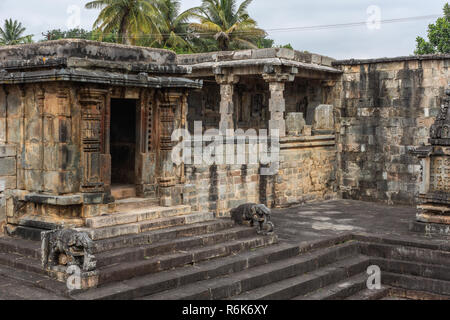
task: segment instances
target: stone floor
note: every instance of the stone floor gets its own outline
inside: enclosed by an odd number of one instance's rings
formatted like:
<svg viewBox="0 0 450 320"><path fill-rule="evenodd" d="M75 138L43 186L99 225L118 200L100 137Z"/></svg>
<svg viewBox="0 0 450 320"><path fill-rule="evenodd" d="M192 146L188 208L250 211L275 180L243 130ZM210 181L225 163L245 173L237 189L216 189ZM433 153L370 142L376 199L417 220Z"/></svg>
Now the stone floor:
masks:
<svg viewBox="0 0 450 320"><path fill-rule="evenodd" d="M272 215L272 219L276 226L277 233L280 239L284 241L298 243L298 242L315 240L345 233L363 233L407 236L421 238L425 238L425 236L409 231L409 224L415 217L416 207L394 206L389 206L382 204L350 200L332 200L323 202L306 204L285 209L274 209Z"/></svg>
<svg viewBox="0 0 450 320"><path fill-rule="evenodd" d="M414 219L416 210L414 207L389 206L380 204L349 200L335 200L323 202L307 204L290 208L273 210L272 220L275 224L277 233L281 242L297 243L307 242L346 233L357 233L396 236L404 238L424 239L439 242L448 242L448 240L439 237L431 238L421 234L410 232L408 228L410 222ZM27 287L16 277L8 276L8 272L0 270L0 300L9 299L57 299L57 296L42 289Z"/></svg>

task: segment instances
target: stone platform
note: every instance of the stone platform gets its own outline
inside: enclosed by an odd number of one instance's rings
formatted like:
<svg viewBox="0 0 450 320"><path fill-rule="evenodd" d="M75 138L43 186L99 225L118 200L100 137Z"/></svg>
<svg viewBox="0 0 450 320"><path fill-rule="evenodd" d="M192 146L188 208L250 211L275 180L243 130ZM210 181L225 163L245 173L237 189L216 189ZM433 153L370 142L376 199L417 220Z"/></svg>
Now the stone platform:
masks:
<svg viewBox="0 0 450 320"><path fill-rule="evenodd" d="M2 237L0 243L0 285L4 287L1 299L35 299L40 292L45 299L234 299L448 299L450 295L450 245L447 237L426 235L409 231L409 223L414 220L416 209L409 207L393 207L377 204L346 200L316 203L273 211L273 217L279 241L273 238L257 236L251 228L234 226L230 220L217 219L136 234L95 241L98 253L99 287L88 291L68 294L63 283L52 280L45 275L39 273L39 249L37 244L23 240L17 241ZM366 288L367 268L371 265L377 265L381 268L382 290L371 291ZM134 246L122 248L127 241ZM11 288L16 286L29 289L17 290Z"/></svg>

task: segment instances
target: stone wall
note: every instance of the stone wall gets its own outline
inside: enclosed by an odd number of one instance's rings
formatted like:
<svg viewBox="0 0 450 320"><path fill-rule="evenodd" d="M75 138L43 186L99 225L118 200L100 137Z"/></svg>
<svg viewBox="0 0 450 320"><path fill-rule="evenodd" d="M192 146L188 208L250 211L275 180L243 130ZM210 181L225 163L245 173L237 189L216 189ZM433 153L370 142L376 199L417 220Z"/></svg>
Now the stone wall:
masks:
<svg viewBox="0 0 450 320"><path fill-rule="evenodd" d="M420 167L417 157L410 153L412 148L428 142L430 128L437 114L444 97L449 78L450 55L438 56L406 57L402 58L359 61L353 60L336 62L334 66L340 66L345 73L335 87L334 96L334 104L341 112L340 134L338 140L340 171L339 184L343 197L371 201L380 201L392 204L414 204L419 191Z"/></svg>
<svg viewBox="0 0 450 320"><path fill-rule="evenodd" d="M311 201L337 198L336 169L336 151L334 134L329 136L309 136L283 138L281 142L280 163L278 174L273 176L266 176L260 175L260 165L186 165L186 185L182 187L184 203L191 205L193 211L213 211L219 216L226 215L231 209L248 202L264 203L270 207L282 207Z"/></svg>
<svg viewBox="0 0 450 320"><path fill-rule="evenodd" d="M15 146L7 145L0 145L0 235L4 230L4 225L6 224L7 208L6 202L9 197L8 191L16 188L17 181L16 176L16 150Z"/></svg>
<svg viewBox="0 0 450 320"><path fill-rule="evenodd" d="M281 143L280 166L279 172L275 179L275 206L282 207L312 201L332 199L337 197L336 170L336 150L334 136L305 136L293 138L287 138Z"/></svg>

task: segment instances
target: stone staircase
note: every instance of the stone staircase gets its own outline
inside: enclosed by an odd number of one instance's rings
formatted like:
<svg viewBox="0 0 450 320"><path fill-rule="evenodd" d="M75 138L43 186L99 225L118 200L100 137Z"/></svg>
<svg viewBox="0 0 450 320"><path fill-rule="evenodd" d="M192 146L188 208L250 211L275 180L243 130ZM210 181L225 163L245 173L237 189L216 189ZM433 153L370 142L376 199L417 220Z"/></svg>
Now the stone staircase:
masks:
<svg viewBox="0 0 450 320"><path fill-rule="evenodd" d="M254 228L235 225L231 219L216 219L212 213L191 212L190 206L164 207L148 206L145 201L119 200L115 206L117 211L87 219L86 226L77 230L87 232L94 241L93 253L96 255L99 286L143 276L151 276L166 270L183 267L232 255L271 245L277 242L276 235L259 236ZM63 282L57 282L49 277L41 266L40 242L0 236L0 266L5 268L4 273L14 273L15 269L32 273L36 281L30 284L37 287L39 283L52 283L51 289L67 297L68 293Z"/></svg>
<svg viewBox="0 0 450 320"><path fill-rule="evenodd" d="M67 293L64 283L48 278L40 267L39 243L18 239L0 238L0 275L9 271L33 285L72 299L131 299L154 300L190 299L214 300L221 299L244 300L284 299L303 300L363 300L450 299L450 246L445 244L363 235L346 235L297 245L277 242L276 236L258 236L254 229L235 225L229 219L215 219L96 240L95 247L99 273L99 287L87 291ZM366 284L367 278L366 269L373 264L381 268L382 289L378 290L368 290Z"/></svg>
<svg viewBox="0 0 450 320"><path fill-rule="evenodd" d="M179 299L194 300L215 300L220 299L243 300L291 299L296 300L365 300L450 299L450 269L444 266L450 265L450 249L434 245L404 241L363 236L347 235L297 246L283 243L223 257L219 259L195 263L193 267L167 270L154 275L137 276L129 280L110 283L95 289L73 296L76 299L120 299L165 300ZM382 271L382 288L378 290L367 290L367 268L372 265L379 265Z"/></svg>

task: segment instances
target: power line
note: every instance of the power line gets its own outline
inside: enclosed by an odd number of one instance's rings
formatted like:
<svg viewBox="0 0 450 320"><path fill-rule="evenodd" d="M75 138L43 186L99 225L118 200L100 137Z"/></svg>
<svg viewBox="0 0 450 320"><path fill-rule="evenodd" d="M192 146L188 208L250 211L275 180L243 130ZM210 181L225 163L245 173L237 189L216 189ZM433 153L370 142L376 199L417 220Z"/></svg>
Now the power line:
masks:
<svg viewBox="0 0 450 320"><path fill-rule="evenodd" d="M317 31L335 29L366 26L369 22L365 21L363 22L359 22L335 24L323 25L309 26L293 27L285 28L263 29L266 33L287 32ZM215 36L216 32L186 32L182 33L157 33L159 34L152 33L136 36L132 36L126 37L132 39L139 39L163 36L168 36L175 35L180 36L203 37ZM434 14L436 15L428 15L411 17L392 19L387 19L378 21L374 21L375 23L386 24L402 23L420 20L425 20L438 18L442 15ZM260 35L260 33L251 30L247 31L243 30L234 33L240 35ZM113 36L122 37L122 35L117 33L102 33L102 36Z"/></svg>
<svg viewBox="0 0 450 320"><path fill-rule="evenodd" d="M340 28L351 27L366 26L368 22L366 21L364 22L360 22L348 23L338 24L322 25L302 27L286 28L271 29L267 29L266 32L272 32L295 31L312 31L328 29L335 29ZM394 19L380 20L379 23L382 24L387 24L407 22L419 20L431 19L440 17L442 15L427 15L425 16L421 16L402 18Z"/></svg>

